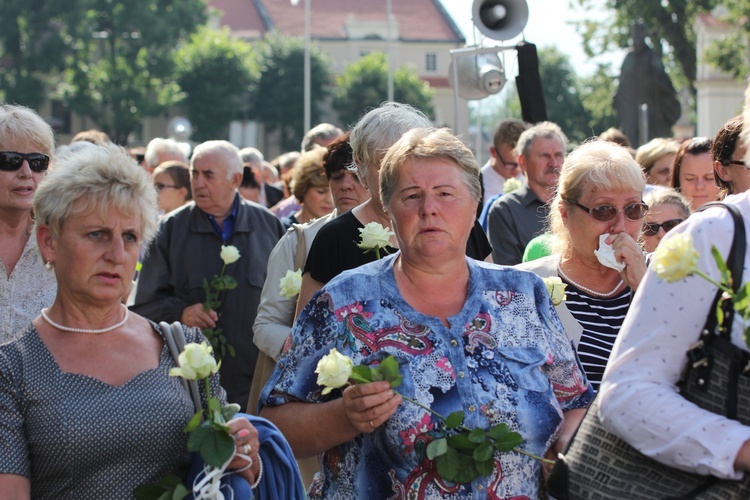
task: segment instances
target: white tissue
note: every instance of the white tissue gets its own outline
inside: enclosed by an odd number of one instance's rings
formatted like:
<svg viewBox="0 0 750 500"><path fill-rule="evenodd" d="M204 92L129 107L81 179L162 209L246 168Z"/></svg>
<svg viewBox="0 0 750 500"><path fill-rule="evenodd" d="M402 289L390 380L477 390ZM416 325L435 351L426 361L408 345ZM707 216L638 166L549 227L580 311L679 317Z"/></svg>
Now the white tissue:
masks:
<svg viewBox="0 0 750 500"><path fill-rule="evenodd" d="M614 252L612 245L605 243L605 241L611 234L606 233L599 236L599 249L594 251L597 258L601 264L607 267L612 268L620 272L626 267L624 263L617 261Z"/></svg>

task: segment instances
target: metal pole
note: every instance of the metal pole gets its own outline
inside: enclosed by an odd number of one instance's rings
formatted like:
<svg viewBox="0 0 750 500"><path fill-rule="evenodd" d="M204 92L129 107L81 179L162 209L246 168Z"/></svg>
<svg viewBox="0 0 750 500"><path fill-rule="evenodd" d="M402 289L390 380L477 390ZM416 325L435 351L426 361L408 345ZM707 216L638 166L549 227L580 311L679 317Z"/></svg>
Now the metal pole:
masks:
<svg viewBox="0 0 750 500"><path fill-rule="evenodd" d="M386 0L387 20L388 56L388 69L387 92L387 98L390 102L394 101L393 63L393 40L392 25L391 21L392 17L392 0Z"/></svg>
<svg viewBox="0 0 750 500"><path fill-rule="evenodd" d="M648 121L648 104L645 103L640 105L639 114L639 135L638 139L639 141L639 146L644 144L648 142L649 138Z"/></svg>
<svg viewBox="0 0 750 500"><path fill-rule="evenodd" d="M311 64L310 60L311 28L311 8L310 6L311 0L305 0L305 43L304 66L304 128L303 133L305 133L311 129Z"/></svg>

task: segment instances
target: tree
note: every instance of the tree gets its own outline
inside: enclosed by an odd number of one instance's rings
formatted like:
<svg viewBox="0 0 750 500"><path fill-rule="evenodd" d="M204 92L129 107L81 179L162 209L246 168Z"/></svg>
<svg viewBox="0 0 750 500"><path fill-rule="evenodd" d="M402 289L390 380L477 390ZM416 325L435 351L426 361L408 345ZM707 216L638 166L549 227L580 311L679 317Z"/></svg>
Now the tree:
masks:
<svg viewBox="0 0 750 500"><path fill-rule="evenodd" d="M280 131L280 144L283 150L290 151L299 150L304 131L304 60L305 44L303 39L298 37L285 37L275 32L267 35L260 49L260 76L256 90L251 100L251 115L264 124L267 132ZM321 107L329 94L330 75L326 58L317 46L311 45L310 81L311 97L311 121L313 125L317 124L322 116Z"/></svg>
<svg viewBox="0 0 750 500"><path fill-rule="evenodd" d="M229 121L246 114L252 85L257 81L259 71L252 46L242 40L232 37L229 30L225 28L218 31L203 26L176 53L176 79L185 96L182 101L187 116L194 125L193 138L198 141L227 137Z"/></svg>
<svg viewBox="0 0 750 500"><path fill-rule="evenodd" d="M579 87L583 106L587 113L589 118L588 128L589 134L597 136L611 127L617 127L617 114L613 107L612 99L615 92L615 78L611 73L609 64L603 65L599 64L595 73L580 80Z"/></svg>
<svg viewBox="0 0 750 500"><path fill-rule="evenodd" d="M180 41L196 30L205 20L205 0L182 0L178 2L162 0L83 0L78 3L82 8L66 18L69 37L64 81L57 87L57 94L76 112L90 117L118 143L126 142L128 134L137 126L142 118L156 115L166 110L180 99L180 87L174 79L173 51Z"/></svg>
<svg viewBox="0 0 750 500"><path fill-rule="evenodd" d="M588 18L578 23L583 28L584 48L588 55L601 54L610 50L613 45L617 47L628 47L630 42L630 29L633 22L640 19L644 22L654 50L667 57L667 69L677 70L676 79L682 84L677 86L688 86L693 96L696 92L693 83L696 78L696 38L693 28L696 13L709 11L723 0L672 0L668 1L644 0L576 0L585 12L609 10L613 16L605 21Z"/></svg>
<svg viewBox="0 0 750 500"><path fill-rule="evenodd" d="M745 0L725 0L724 5L727 10L726 16L721 16L722 20L739 29L713 42L708 48L705 54L706 59L720 69L732 75L739 80L745 79L750 71L750 22L750 4Z"/></svg>
<svg viewBox="0 0 750 500"><path fill-rule="evenodd" d="M334 92L333 108L337 111L342 122L346 124L354 124L364 113L366 109L376 107L387 100L387 78L388 67L385 54L378 52L373 52L364 56L357 61L348 65L342 74L337 79L337 86ZM434 107L432 103L433 92L427 83L421 81L415 71L404 66L395 70L393 74L394 100L398 102L411 105L421 110L429 117L434 117Z"/></svg>

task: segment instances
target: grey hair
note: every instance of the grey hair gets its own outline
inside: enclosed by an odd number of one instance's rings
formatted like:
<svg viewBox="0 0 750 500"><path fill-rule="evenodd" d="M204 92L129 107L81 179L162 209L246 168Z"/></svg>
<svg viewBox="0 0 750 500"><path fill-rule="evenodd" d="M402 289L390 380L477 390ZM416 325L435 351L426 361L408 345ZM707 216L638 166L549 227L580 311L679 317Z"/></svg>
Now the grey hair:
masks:
<svg viewBox="0 0 750 500"><path fill-rule="evenodd" d="M343 131L339 128L329 123L321 123L311 129L305 134L301 143L301 151L306 152L312 150L317 144L318 140L330 141L344 134Z"/></svg>
<svg viewBox="0 0 750 500"><path fill-rule="evenodd" d="M256 148L252 147L246 147L238 151L243 163L249 163L255 165L261 165L264 160L264 156L261 151Z"/></svg>
<svg viewBox="0 0 750 500"><path fill-rule="evenodd" d="M187 163L190 152L190 146L187 144L180 143L173 139L169 138L168 139L158 137L151 140L148 144L144 155L144 159L151 168L157 167L160 162L159 156L163 154L168 154L175 159L174 157L180 157L179 161Z"/></svg>
<svg viewBox="0 0 750 500"><path fill-rule="evenodd" d="M0 149L8 148L12 143L32 149L38 147L40 152L52 157L55 150L54 134L50 125L46 122L32 109L22 106L6 104L0 104Z"/></svg>
<svg viewBox="0 0 750 500"><path fill-rule="evenodd" d="M431 121L418 109L409 105L395 102L385 102L379 107L371 110L363 116L351 131L349 140L353 153L353 159L357 174L362 184L370 189L378 188L366 186L366 171L368 166L379 162L388 149L392 145L407 131L414 128L433 127Z"/></svg>
<svg viewBox="0 0 750 500"><path fill-rule="evenodd" d="M193 167L196 159L202 155L216 153L223 157L226 161L224 165L227 171L227 179L231 179L234 174L243 174L243 162L238 148L228 141L222 140L213 140L202 143L195 147L190 165Z"/></svg>
<svg viewBox="0 0 750 500"><path fill-rule="evenodd" d="M571 205L582 196L585 185L600 191L616 191L633 190L643 194L646 184L645 175L641 167L634 159L627 148L606 140L596 139L580 145L567 156L562 166L556 194L550 205L549 223L553 237L551 248L554 253L567 253L571 247L570 234L563 221L561 211L563 204Z"/></svg>
<svg viewBox="0 0 750 500"><path fill-rule="evenodd" d="M528 157L533 141L539 138L543 138L548 139L555 138L559 139L563 146L563 150L567 150L568 140L566 136L558 125L549 121L543 121L523 131L519 137L515 150L516 154Z"/></svg>
<svg viewBox="0 0 750 500"><path fill-rule="evenodd" d="M473 154L467 146L447 128L431 128L417 128L409 130L395 143L388 150L383 160L379 174L380 194L384 207L388 209L398 181L400 170L407 161L414 159L427 159L436 158L454 163L460 168L463 180L469 190L471 197L478 203L481 198L481 187L479 177L480 172L479 167Z"/></svg>
<svg viewBox="0 0 750 500"><path fill-rule="evenodd" d="M659 188L653 190L644 197L644 201L649 207L650 212L657 207L665 205L673 206L684 219L686 219L690 216L692 211L689 203L683 195L671 188Z"/></svg>
<svg viewBox="0 0 750 500"><path fill-rule="evenodd" d="M125 148L109 143L70 151L58 159L39 186L34 196L33 207L37 225L42 224L48 225L53 236L58 237L65 222L75 216L99 210L101 214L111 207L126 215L136 215L140 220L141 244L147 246L156 233L158 214L155 189L145 170L137 165Z"/></svg>

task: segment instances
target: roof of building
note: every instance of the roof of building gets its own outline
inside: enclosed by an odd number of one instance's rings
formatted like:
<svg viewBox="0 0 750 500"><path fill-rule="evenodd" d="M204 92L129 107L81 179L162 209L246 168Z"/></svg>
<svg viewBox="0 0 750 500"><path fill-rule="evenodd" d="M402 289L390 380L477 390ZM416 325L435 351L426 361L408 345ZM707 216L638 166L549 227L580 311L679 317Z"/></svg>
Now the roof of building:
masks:
<svg viewBox="0 0 750 500"><path fill-rule="evenodd" d="M221 11L220 24L229 27L234 34L249 38L260 38L268 31L275 29L283 34L297 36L304 36L304 0L300 0L297 6L292 5L291 0L209 0L209 7ZM393 15L398 26L398 40L405 42L422 41L456 43L462 43L466 40L438 0L391 0ZM312 39L350 39L345 26L353 21L362 23L373 22L386 22L386 0L311 0L310 30Z"/></svg>

